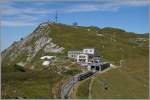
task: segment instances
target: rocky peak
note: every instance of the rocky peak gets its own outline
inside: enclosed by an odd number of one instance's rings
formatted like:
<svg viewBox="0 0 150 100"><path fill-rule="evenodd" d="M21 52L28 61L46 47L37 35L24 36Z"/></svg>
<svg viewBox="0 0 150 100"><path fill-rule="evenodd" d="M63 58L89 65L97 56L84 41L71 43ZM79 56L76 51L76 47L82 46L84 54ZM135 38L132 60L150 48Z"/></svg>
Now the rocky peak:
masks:
<svg viewBox="0 0 150 100"><path fill-rule="evenodd" d="M45 23L42 23L29 35L23 39L22 39L19 41L15 42L8 48L2 52L2 60L6 58L9 58L10 61L14 61L15 62L18 57L23 56L24 61L26 62L30 61L38 54L41 49L42 49L43 52L48 53L52 52L53 54L53 52L58 53L62 52L64 49L64 48L57 45L58 44L53 43L52 39L49 34L51 33L51 31L50 27L47 26L53 23L47 22L43 22ZM22 59L19 59L19 62L22 62ZM18 64L18 61L17 62Z"/></svg>

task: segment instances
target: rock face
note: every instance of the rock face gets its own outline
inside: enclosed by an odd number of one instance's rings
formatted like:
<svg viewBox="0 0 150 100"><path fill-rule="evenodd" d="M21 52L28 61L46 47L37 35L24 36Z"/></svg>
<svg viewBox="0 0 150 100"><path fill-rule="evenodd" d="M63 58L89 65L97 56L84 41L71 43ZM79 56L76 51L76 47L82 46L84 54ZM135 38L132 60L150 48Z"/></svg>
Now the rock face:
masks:
<svg viewBox="0 0 150 100"><path fill-rule="evenodd" d="M57 45L58 44L53 43L53 41L49 34L51 33L51 30L49 26L50 25L53 23L45 22L43 23L41 23L30 35L25 38L20 40L21 41L14 42L9 48L5 49L2 53L2 60L8 59L10 61L15 61L20 58L21 59L16 61L21 62L22 62L26 63L31 61L39 52L41 49L43 52L44 53L61 53L64 49L64 48ZM22 60L23 58L23 62Z"/></svg>

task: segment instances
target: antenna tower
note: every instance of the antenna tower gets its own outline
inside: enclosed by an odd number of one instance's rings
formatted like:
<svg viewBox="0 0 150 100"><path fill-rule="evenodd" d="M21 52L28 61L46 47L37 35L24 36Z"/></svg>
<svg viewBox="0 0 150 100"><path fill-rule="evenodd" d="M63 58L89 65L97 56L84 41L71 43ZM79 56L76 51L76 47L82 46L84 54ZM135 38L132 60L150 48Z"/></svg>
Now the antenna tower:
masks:
<svg viewBox="0 0 150 100"><path fill-rule="evenodd" d="M58 20L58 16L57 11L56 9L55 21L56 24Z"/></svg>

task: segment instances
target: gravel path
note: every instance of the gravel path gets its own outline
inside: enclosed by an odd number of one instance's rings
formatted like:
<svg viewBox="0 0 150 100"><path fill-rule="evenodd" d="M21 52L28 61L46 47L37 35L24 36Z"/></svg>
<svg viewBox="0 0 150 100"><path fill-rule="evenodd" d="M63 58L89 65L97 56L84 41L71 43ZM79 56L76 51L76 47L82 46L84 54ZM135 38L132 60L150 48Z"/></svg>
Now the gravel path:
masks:
<svg viewBox="0 0 150 100"><path fill-rule="evenodd" d="M88 99L92 99L92 86L95 78L93 77L92 76L89 86L89 95Z"/></svg>

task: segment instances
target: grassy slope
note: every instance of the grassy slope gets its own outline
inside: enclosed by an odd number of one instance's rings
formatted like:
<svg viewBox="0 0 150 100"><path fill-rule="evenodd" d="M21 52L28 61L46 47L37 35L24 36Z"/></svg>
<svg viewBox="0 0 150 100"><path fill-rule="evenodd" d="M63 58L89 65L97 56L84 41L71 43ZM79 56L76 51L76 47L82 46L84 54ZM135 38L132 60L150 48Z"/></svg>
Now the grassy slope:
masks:
<svg viewBox="0 0 150 100"><path fill-rule="evenodd" d="M104 94L104 98L106 96L109 98L147 98L148 94L148 58L148 48L144 47L139 47L138 45L130 43L129 40L134 40L139 36L133 33L129 33L121 30L117 30L112 28L105 28L100 30L94 29L96 28L91 28L91 31L87 31L87 27L79 27L77 28L68 26L60 25L56 25L58 26L52 25L54 26L48 26L52 29L52 33L49 35L54 39L53 41L61 46L66 47L66 53L68 49L75 48L80 48L93 47L97 49L100 53L106 60L111 62L114 64L119 65L120 60L124 59L123 65L121 69L125 72L123 75L118 71L115 72L110 75L109 73L105 74L110 77L109 81L113 81L113 79L119 77L117 78L123 79L125 78L124 82L129 84L124 86L114 85L115 84L124 84L118 80L114 81L114 83L110 85L115 88L120 90L125 91L120 94L120 96L116 97L115 94L117 94L117 89L114 93L114 95ZM101 95L97 96L93 94L95 97L93 98L99 98L103 97L103 92ZM103 37L98 37L97 34L99 33L103 34ZM133 93L129 93L126 91L136 91L137 88L137 92ZM99 93L99 91L95 87L94 91ZM139 94L139 91L143 93ZM146 85L146 88L143 86ZM112 41L110 40L113 39ZM135 80L137 81L132 81ZM119 90L118 93L120 92Z"/></svg>
<svg viewBox="0 0 150 100"><path fill-rule="evenodd" d="M17 96L19 96L29 98L53 98L51 89L55 83L61 79L61 76L60 76L55 73L46 71L38 72L34 72L30 71L32 72L11 72L8 74L2 74L2 83L3 81L2 88L2 94L3 98L13 98ZM55 79L54 77L55 74Z"/></svg>
<svg viewBox="0 0 150 100"><path fill-rule="evenodd" d="M36 70L23 72L15 71L7 73L8 72L3 72L2 75L2 98L14 98L18 96L24 97L32 99L41 98L45 99L48 98L60 98L59 89L57 88L60 88L60 84L63 84L63 81L70 78L71 77L75 74L76 74L82 71L78 68L78 65L74 65L70 70L63 72L60 76L57 72L58 69L56 68L52 68L56 66L52 66L51 65L51 70L47 70L38 71Z"/></svg>
<svg viewBox="0 0 150 100"><path fill-rule="evenodd" d="M37 64L34 60L32 64L35 66L34 70L30 70L26 69L26 72L20 72L17 70L13 69L14 67L12 66L13 71L2 71L2 98L14 98L18 96L35 99L36 98L60 98L59 87L60 89L60 84L63 84L63 81L70 78L71 77L75 74L81 72L79 65L75 64L71 66L69 66L70 69L68 70L64 69L65 67L71 64L71 62L70 60L63 62L65 61L58 61L54 63L56 65L50 65L50 70L46 69L38 70L40 69L44 67L44 66L40 65L43 63L36 58L37 60ZM57 73L61 71L59 70L62 70L61 75ZM38 57L37 55L36 57ZM61 59L63 59L62 57ZM30 64L29 66L31 66Z"/></svg>
<svg viewBox="0 0 150 100"><path fill-rule="evenodd" d="M124 75L118 71L106 74L107 78L109 75L111 82L115 78L119 77L119 79L115 81L111 85L117 89L121 89L121 87L116 87L120 85L113 85L117 83L123 84L124 83L116 82L120 79L123 79L124 77L128 77L130 78L126 78L127 83L129 83L129 87L128 85L124 85L125 92L126 91L128 91L135 83L131 79L136 80L136 81L138 85L135 85L133 91L136 87L137 88L141 91L142 91L143 95L138 94L137 92L128 96L128 94L124 93L120 94L121 96L119 97L124 97L128 98L132 97L134 98L136 96L140 98L144 98L146 97L148 88L143 88L144 84L148 85L148 48L142 48L128 42L129 39L134 39L137 37L135 34L131 34L123 31L110 28L106 28L100 30L94 27L74 27L69 26L60 24L59 25L51 24L53 25L49 25L49 36L53 38L53 42L59 45L60 46L65 47L65 50L63 54L60 55L66 55L68 50L72 48L80 48L93 47L97 49L103 57L106 60L118 65L121 59L125 60L124 61L123 67L120 69L126 72L125 73ZM30 78L28 77L32 76L32 73L23 73L27 80L23 80L24 78L17 72L13 72L11 73L7 73L7 74L4 79L3 77L2 83L4 80L7 85L3 84L1 85L5 85L5 91L1 91L6 93L5 97L10 96L13 94L18 96L19 95L26 96L30 98L37 98L41 96L47 98L53 98L53 94L52 93L48 94L47 93L52 86L50 86L47 82L47 77L50 77L52 73L52 72L46 75L44 71L41 75L46 78L42 78L36 77L38 78L32 80L33 76L30 81ZM43 53L39 53L32 62L32 64L33 64L40 68L40 64L35 62L42 54ZM87 95L86 94L82 95L80 95L81 91L85 89L84 84L83 84L79 90L79 98L83 98ZM16 87L21 92L14 93L12 92L14 87ZM104 96L105 97L106 96L102 93L100 97L96 94L92 94L96 98L100 98ZM108 96L110 95L106 94L107 97L115 97L116 92L114 92L114 95ZM104 35L101 37L97 36L98 32ZM99 89L94 89L94 85L93 87L95 93L99 92ZM29 87L29 83L32 89L33 87L31 94L29 91L30 87ZM44 91L40 94L36 91L41 91L43 89ZM3 67L5 66L2 66L2 72L3 71L7 69ZM55 77L59 78L60 76L56 74L56 76L51 76ZM53 84L57 84L57 78L56 80ZM42 86L43 84L45 85L41 88L37 86ZM22 59L23 57L22 56L18 59ZM86 30L89 28L90 30L91 31ZM12 83L8 81L12 80ZM40 79L40 82L36 81ZM36 75L39 76L38 72ZM19 79L16 77L17 75ZM23 88L28 88L26 89Z"/></svg>
<svg viewBox="0 0 150 100"><path fill-rule="evenodd" d="M63 25L51 25L48 27L52 30L52 34L51 32L50 35L53 39L53 41L59 45L65 47L67 53L68 49L75 48L80 48L93 47L97 49L99 53L103 55L103 57L107 59L108 60L112 61L115 63L119 63L119 61L123 55L129 55L133 52L131 51L142 52L147 52L145 48L143 49L140 48L140 49L136 46L137 47L133 49L133 45L130 45L128 42L129 39L132 38L136 38L136 36L135 34L131 34L123 31L113 29L109 29L109 28L99 30L91 27L88 29L92 29L90 31L86 30L89 28L87 27L77 27L79 28ZM98 37L97 35L98 33L102 33L103 35L103 37ZM111 41L111 37L112 38L116 40L116 42ZM124 50L120 50L121 47ZM128 50L127 52L125 51Z"/></svg>
<svg viewBox="0 0 150 100"><path fill-rule="evenodd" d="M124 71L120 69L114 69L108 72L97 76L95 80L94 81L93 87L92 90L92 98L108 98L106 99L115 98L113 99L122 98L129 98L127 99L135 98L137 99L148 98L148 86L144 87L142 83L139 81L133 78ZM103 80L106 80L108 85L108 90L105 90L103 85L99 82Z"/></svg>
<svg viewBox="0 0 150 100"><path fill-rule="evenodd" d="M80 84L82 85L79 85L78 89L77 87L78 91L76 94L76 97L74 98L81 99L88 99L89 90L88 86L89 88L90 81L91 79L90 78L84 81L79 83Z"/></svg>

